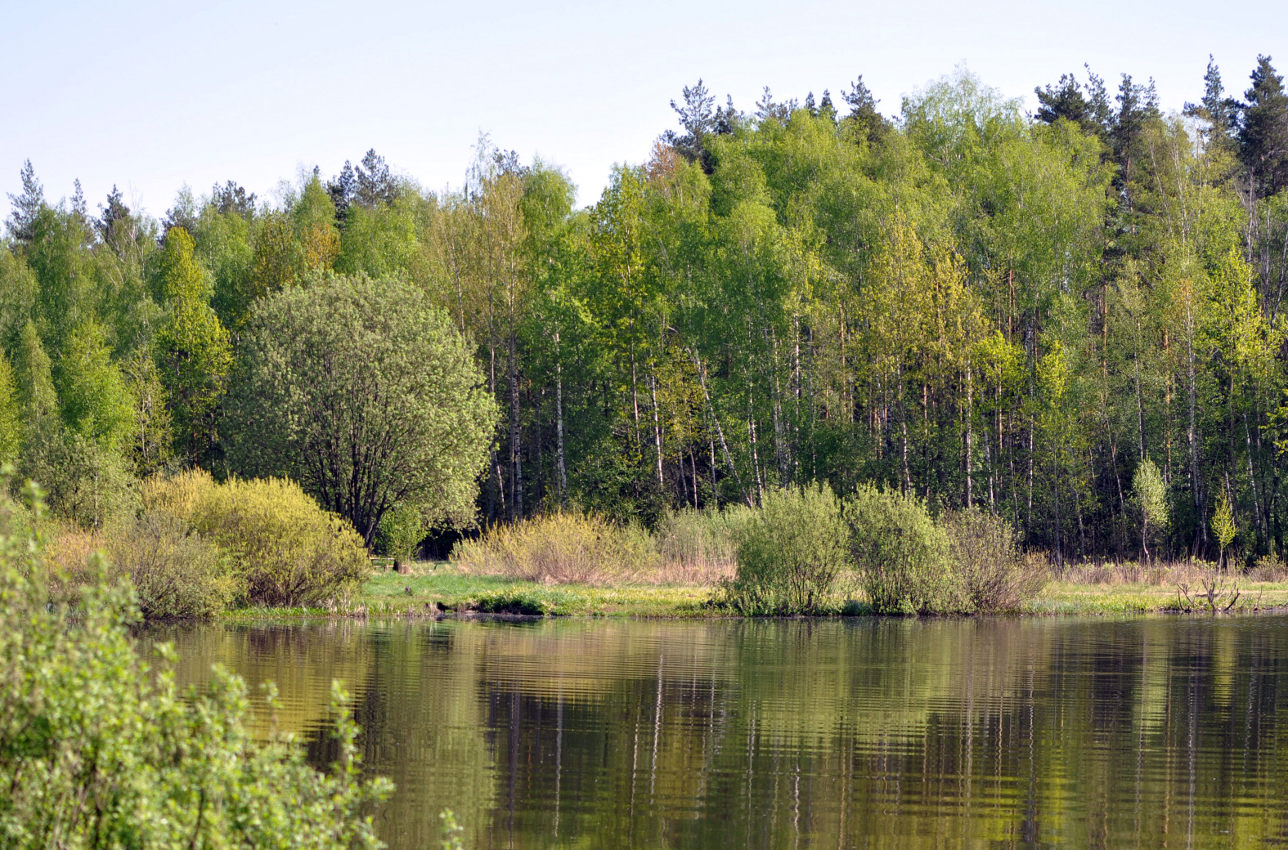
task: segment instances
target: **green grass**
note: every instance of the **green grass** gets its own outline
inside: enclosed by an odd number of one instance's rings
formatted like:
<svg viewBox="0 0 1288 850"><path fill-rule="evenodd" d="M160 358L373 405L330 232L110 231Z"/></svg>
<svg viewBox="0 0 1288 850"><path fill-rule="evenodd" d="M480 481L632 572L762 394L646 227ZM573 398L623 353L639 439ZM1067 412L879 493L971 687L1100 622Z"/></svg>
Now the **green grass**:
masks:
<svg viewBox="0 0 1288 850"><path fill-rule="evenodd" d="M381 572L368 579L357 596L344 603L324 608L245 608L228 613L224 619L239 622L278 620L302 621L340 616L359 617L429 617L478 614L548 616L672 618L729 617L729 610L709 604L718 591L711 585L643 584L588 585L584 584L545 584L502 577L463 574L447 564L417 564L412 574ZM1080 583L1054 580L1021 608L1021 615L1122 615L1180 612L1175 583ZM1288 608L1288 582L1256 582L1240 580L1240 596L1233 611L1241 613ZM866 614L871 609L852 591L849 598L838 597L828 608L829 613ZM1231 582L1224 580L1222 601L1228 601ZM1193 588L1190 596L1198 601Z"/></svg>
<svg viewBox="0 0 1288 850"><path fill-rule="evenodd" d="M440 563L431 569L429 565L420 565L415 574L378 573L366 582L359 597L350 604L352 611L370 616L457 613L539 614L557 616L695 617L706 615L713 588L693 585L622 584L618 585L550 584L515 580L506 577L466 575Z"/></svg>
<svg viewBox="0 0 1288 850"><path fill-rule="evenodd" d="M1056 582L1050 583L1032 600L1025 604L1023 612L1033 614L1112 614L1135 613L1179 613L1185 604L1183 599L1178 599L1178 589L1175 583L1151 584L1140 583L1110 584ZM1239 597L1231 612L1242 613L1288 607L1288 582L1259 582L1238 580ZM1224 591L1217 599L1222 608L1231 599L1229 590L1234 581L1226 579L1222 584ZM1191 586L1191 599L1198 602L1196 591ZM1195 612L1206 613L1206 607L1196 607Z"/></svg>

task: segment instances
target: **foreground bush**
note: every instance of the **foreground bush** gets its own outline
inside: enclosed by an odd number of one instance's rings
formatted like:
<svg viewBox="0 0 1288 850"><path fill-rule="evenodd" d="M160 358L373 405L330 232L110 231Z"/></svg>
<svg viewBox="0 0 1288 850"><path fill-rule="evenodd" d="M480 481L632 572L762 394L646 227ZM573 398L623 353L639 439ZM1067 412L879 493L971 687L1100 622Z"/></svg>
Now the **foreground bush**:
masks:
<svg viewBox="0 0 1288 850"><path fill-rule="evenodd" d="M765 494L760 508L741 530L737 540L737 575L725 588L728 604L741 613L754 615L818 613L827 602L838 574L847 566L847 529L842 514L841 504L828 485L813 484L804 488L770 491Z"/></svg>
<svg viewBox="0 0 1288 850"><path fill-rule="evenodd" d="M256 604L285 606L317 604L349 595L371 573L363 541L345 520L325 511L294 482L281 479L230 480L217 485L206 471L194 470L166 479L146 481L143 490L144 506L177 517L231 554L247 600Z"/></svg>
<svg viewBox="0 0 1288 850"><path fill-rule="evenodd" d="M490 527L477 540L464 540L457 544L450 557L452 563L467 572L549 583L599 583L637 578L655 569L657 558L647 534L637 527L617 525L601 517L590 514L563 512L528 519L511 525Z"/></svg>
<svg viewBox="0 0 1288 850"><path fill-rule="evenodd" d="M1046 579L1046 570L1039 557L1026 555L1019 550L1014 531L1006 521L1000 517L977 509L967 509L946 513L940 521L948 536L950 560L961 585L964 610L975 613L993 613L1019 610L1022 603L1040 591Z"/></svg>
<svg viewBox="0 0 1288 850"><path fill-rule="evenodd" d="M850 531L850 549L870 603L877 613L946 613L962 609L961 585L953 570L948 533L934 522L923 502L914 496L879 490L864 484L846 502L845 515Z"/></svg>
<svg viewBox="0 0 1288 850"><path fill-rule="evenodd" d="M696 583L712 583L733 578L737 570L737 539L740 532L755 516L754 511L744 505L731 505L722 509L684 510L665 513L654 534L654 545L661 558L663 576L669 580Z"/></svg>
<svg viewBox="0 0 1288 850"><path fill-rule="evenodd" d="M29 528L31 515L0 495L0 753L0 847L27 850L126 847L149 848L195 847L380 848L367 810L392 788L386 780L361 781L355 726L345 710L336 712L337 759L328 775L309 767L302 748L283 737L261 746L251 739L246 685L237 677L220 673L206 690L182 695L175 684L171 656L153 670L135 654L127 629L138 616L128 587L110 581L100 565L98 581L81 585L75 598L63 603L49 597L45 561ZM336 688L335 705L344 701Z"/></svg>

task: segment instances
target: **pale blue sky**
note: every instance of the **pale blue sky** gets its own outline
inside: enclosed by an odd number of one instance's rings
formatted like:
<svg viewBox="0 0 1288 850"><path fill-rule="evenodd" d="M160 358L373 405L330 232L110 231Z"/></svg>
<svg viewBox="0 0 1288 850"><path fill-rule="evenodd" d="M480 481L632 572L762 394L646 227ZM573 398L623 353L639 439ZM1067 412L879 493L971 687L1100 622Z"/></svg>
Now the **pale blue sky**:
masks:
<svg viewBox="0 0 1288 850"><path fill-rule="evenodd" d="M368 2L77 2L0 0L0 52L5 78L0 145L0 207L18 190L21 162L30 157L50 199L71 195L73 178L79 177L94 212L115 182L128 202L160 217L184 182L201 195L216 181L235 179L263 197L316 163L328 177L373 146L399 171L433 190L460 184L481 131L499 146L562 167L579 187L579 204L594 203L615 162L641 163L659 133L675 125L668 102L701 76L722 103L726 93L749 112L766 84L780 100L830 88L835 98L861 73L887 114L898 113L901 97L964 65L988 84L1033 106L1032 90L1088 63L1114 88L1124 71L1142 82L1153 75L1165 110L1199 98L1208 54L1215 54L1228 91L1242 94L1258 53L1271 54L1280 73L1288 70L1288 1L1264 0L1239 4L1110 2L1042 4L1012 0L875 2L699 3L656 0L646 3Z"/></svg>

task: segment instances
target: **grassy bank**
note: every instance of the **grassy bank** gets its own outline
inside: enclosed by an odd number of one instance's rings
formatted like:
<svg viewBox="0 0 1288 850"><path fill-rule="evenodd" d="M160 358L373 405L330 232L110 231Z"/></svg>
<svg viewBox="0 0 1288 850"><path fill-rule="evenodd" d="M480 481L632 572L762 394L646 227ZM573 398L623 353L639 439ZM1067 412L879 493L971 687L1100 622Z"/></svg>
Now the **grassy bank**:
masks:
<svg viewBox="0 0 1288 850"><path fill-rule="evenodd" d="M446 564L421 563L406 574L380 572L366 581L358 595L345 604L323 608L242 608L225 615L233 621L273 620L330 616L386 617L502 614L538 616L693 618L730 616L728 610L710 603L719 591L712 584L588 584L582 583L554 584L493 576L466 574ZM1207 613L1206 605L1198 598L1199 582L1180 576L1189 589L1192 605L1178 594L1178 584L1163 576L1154 581L1093 580L1082 574L1071 580L1052 580L1019 610L1021 615L1108 615L1161 613ZM1251 613L1288 608L1288 581L1237 581L1239 596L1230 613ZM862 614L868 610L856 585L832 599L827 612ZM1222 579L1217 603L1222 609L1230 601L1234 579Z"/></svg>

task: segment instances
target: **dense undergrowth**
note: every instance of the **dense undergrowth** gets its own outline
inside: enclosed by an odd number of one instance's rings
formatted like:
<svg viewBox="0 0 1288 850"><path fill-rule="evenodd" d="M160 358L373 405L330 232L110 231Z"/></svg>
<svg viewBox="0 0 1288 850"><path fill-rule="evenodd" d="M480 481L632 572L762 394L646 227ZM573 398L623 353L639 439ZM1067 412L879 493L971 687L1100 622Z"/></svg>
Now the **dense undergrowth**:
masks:
<svg viewBox="0 0 1288 850"><path fill-rule="evenodd" d="M748 615L821 614L843 609L845 590L860 590L868 610L879 613L986 613L1017 610L1047 579L1045 559L1021 554L1012 530L1001 518L976 510L949 512L936 520L918 498L865 487L846 499L839 499L826 484L767 491L758 507L733 506L722 510L684 511L668 514L652 535L635 525L619 525L589 513L558 513L489 529L477 539L463 542L452 552L451 565L461 573L548 584L696 583L712 587L715 604L731 612ZM518 600L480 600L481 609L526 613ZM542 604L530 600L531 613L542 613Z"/></svg>
<svg viewBox="0 0 1288 850"><path fill-rule="evenodd" d="M154 662L139 658L128 630L140 615L129 584L118 581L99 557L85 565L89 580L63 585L63 594L50 595L50 574L58 568L46 560L41 543L45 524L38 498L26 509L0 493L0 755L0 846L8 848L209 847L380 848L368 811L392 789L387 781L362 779L355 727L338 684L332 687L337 759L325 774L307 764L302 746L289 737L274 735L267 743L255 741L250 731L248 691L242 679L218 670L205 688L183 692L175 684L173 651L164 647ZM175 531L167 525L161 536L174 543Z"/></svg>
<svg viewBox="0 0 1288 850"><path fill-rule="evenodd" d="M195 470L171 477L148 479L141 488L141 509L135 516L118 519L94 531L63 522L51 526L50 558L59 568L51 580L58 591L69 595L95 580L93 564L99 552L107 554L111 575L131 582L143 616L150 620L185 619L213 616L235 606L309 606L343 601L354 593L370 572L370 561L361 539L346 521L323 510L293 482L278 479L214 481L207 472Z"/></svg>
<svg viewBox="0 0 1288 850"><path fill-rule="evenodd" d="M652 616L896 614L981 614L1015 612L1187 610L1180 588L1197 589L1214 574L1212 565L1201 561L1081 563L1054 568L1043 554L1021 550L1014 530L1000 517L975 508L933 514L918 497L864 486L842 499L826 485L766 491L760 505L667 512L652 531L587 512L555 512L508 525L495 525L457 544L448 563L430 581L409 564L410 535L402 542L396 572L376 582L368 552L346 522L322 510L295 485L282 480L216 481L201 470L143 482L137 514L92 532L67 523L47 521L51 593L68 600L102 579L97 553L106 554L110 579L129 580L145 620L171 620L218 616L426 614L436 616L448 611L534 616L603 614ZM1288 571L1278 559L1264 558L1245 573L1226 574L1230 586L1280 582ZM1246 596L1242 605L1258 606L1260 597Z"/></svg>

